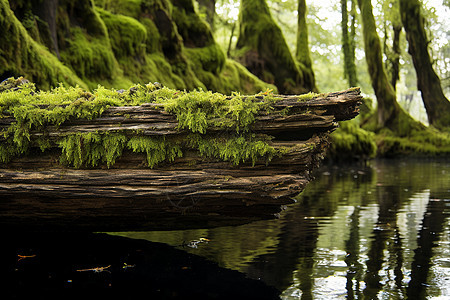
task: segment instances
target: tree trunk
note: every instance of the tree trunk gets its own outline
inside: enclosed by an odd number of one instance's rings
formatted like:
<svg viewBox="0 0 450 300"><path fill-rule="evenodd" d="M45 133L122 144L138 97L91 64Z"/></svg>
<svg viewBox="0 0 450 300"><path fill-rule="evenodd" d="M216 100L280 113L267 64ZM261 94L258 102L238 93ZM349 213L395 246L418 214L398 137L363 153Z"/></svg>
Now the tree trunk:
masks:
<svg viewBox="0 0 450 300"><path fill-rule="evenodd" d="M60 60L60 55L58 45L56 20L58 4L58 0L46 0L41 3L37 5L37 10L38 16L42 18L48 24L50 35L51 48L56 54Z"/></svg>
<svg viewBox="0 0 450 300"><path fill-rule="evenodd" d="M313 91L317 91L314 73L312 67L308 38L308 29L306 21L306 15L307 9L306 5L305 0L299 0L298 5L298 20L297 43L297 48L296 57L299 63L305 77L305 83L312 88Z"/></svg>
<svg viewBox="0 0 450 300"><path fill-rule="evenodd" d="M438 128L450 127L450 103L443 93L439 78L434 71L429 54L427 49L429 42L427 38L424 26L425 19L421 13L421 5L419 1L415 0L400 0L400 9L402 22L405 29L409 47L409 53L411 54L417 75L417 85L422 94L422 98L427 112L429 123Z"/></svg>
<svg viewBox="0 0 450 300"><path fill-rule="evenodd" d="M400 113L401 109L396 99L396 94L389 81L384 68L383 64L381 46L380 40L376 31L376 26L374 17L372 11L372 6L370 0L358 0L358 2L362 16L363 29L366 60L371 78L373 88L377 97L378 107L377 123L379 127L388 127L397 118Z"/></svg>
<svg viewBox="0 0 450 300"><path fill-rule="evenodd" d="M263 80L276 85L280 93L285 94L301 94L313 90L315 86L312 86L306 82L303 74L293 57L288 47L281 30L272 17L265 0L241 0L239 19L240 26L239 35L236 47L239 54L238 58L251 72Z"/></svg>
<svg viewBox="0 0 450 300"><path fill-rule="evenodd" d="M342 45L344 56L344 73L345 77L348 81L350 87L355 87L357 84L357 80L355 60L354 43L354 35L352 31L349 36L348 23L348 19L347 0L341 0L342 18ZM355 18L353 16L352 21L352 26L351 30L353 31ZM353 10L353 3L352 5L352 12Z"/></svg>
<svg viewBox="0 0 450 300"><path fill-rule="evenodd" d="M384 26L384 53L387 58L385 65L392 86L395 91L396 89L396 85L399 79L400 61L401 50L400 45L400 38L401 32L403 27L400 19L399 4L397 0L390 0L392 1L384 2L385 6L383 8L385 16L387 15ZM392 45L390 48L388 45L388 39L389 35L388 30L388 20L392 27Z"/></svg>
<svg viewBox="0 0 450 300"><path fill-rule="evenodd" d="M400 36L402 28L401 24L393 24L393 30L394 34L393 41L393 48L394 56L392 62L391 61L392 67L391 80L391 84L393 87L395 91L396 89L396 85L400 77L399 78L400 64Z"/></svg>
<svg viewBox="0 0 450 300"><path fill-rule="evenodd" d="M206 15L206 20L208 24L209 24L212 31L214 31L214 25L215 11L215 7L216 1L214 0L197 0L199 6L203 8Z"/></svg>

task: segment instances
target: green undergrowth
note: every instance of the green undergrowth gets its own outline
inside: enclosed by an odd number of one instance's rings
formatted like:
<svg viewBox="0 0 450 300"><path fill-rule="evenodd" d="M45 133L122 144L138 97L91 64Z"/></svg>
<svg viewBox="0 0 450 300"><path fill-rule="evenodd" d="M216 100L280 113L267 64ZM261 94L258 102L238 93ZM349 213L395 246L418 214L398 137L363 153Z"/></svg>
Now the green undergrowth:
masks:
<svg viewBox="0 0 450 300"><path fill-rule="evenodd" d="M417 156L448 156L450 153L450 134L447 132L440 131L432 126L428 127L415 120L405 112L401 112L396 119L391 122L388 127L378 128L377 125L375 112L373 110L364 117L363 128L374 132L374 138L377 145L377 156L382 157Z"/></svg>
<svg viewBox="0 0 450 300"><path fill-rule="evenodd" d="M66 87L62 85L49 91L38 91L34 84L20 78L16 80L11 78L0 85L0 118L14 117L15 121L8 127L1 129L0 162L8 163L12 158L26 154L32 148L40 148L42 152L55 145L61 149L61 163L75 167L94 167L104 163L110 168L125 150L146 153L148 166L153 167L164 161L171 161L183 155L183 149L193 149L198 151L201 156L215 158L237 164L244 162L254 163L261 157L268 161L282 152L269 145L270 139L250 134L249 129L257 114L268 112L277 98L267 91L254 96L243 96L237 93L231 96L200 90L189 92L171 89L158 84L135 85L127 90L107 89L101 86L89 93L79 87ZM91 120L98 117L111 106L139 105L144 103L153 103L176 116L178 123L178 130L185 132L182 139L171 139L143 136L138 132L96 132L63 134L54 140L48 137L49 127L57 128L64 123L78 118ZM205 135L210 128L221 129L221 137ZM266 101L260 100L263 95ZM16 82L23 83L16 86Z"/></svg>
<svg viewBox="0 0 450 300"><path fill-rule="evenodd" d="M327 158L336 161L361 160L365 160L370 158L374 158L377 152L377 146L375 142L375 135L373 132L367 131L359 127L358 120L353 120L340 122L338 129L330 135L332 140L330 147L327 154Z"/></svg>
<svg viewBox="0 0 450 300"><path fill-rule="evenodd" d="M376 134L375 138L378 148L377 156L387 157L410 156L446 156L450 155L450 134L443 132L431 127L425 127L420 130L416 130L412 132L407 136L399 136L388 129L385 129Z"/></svg>

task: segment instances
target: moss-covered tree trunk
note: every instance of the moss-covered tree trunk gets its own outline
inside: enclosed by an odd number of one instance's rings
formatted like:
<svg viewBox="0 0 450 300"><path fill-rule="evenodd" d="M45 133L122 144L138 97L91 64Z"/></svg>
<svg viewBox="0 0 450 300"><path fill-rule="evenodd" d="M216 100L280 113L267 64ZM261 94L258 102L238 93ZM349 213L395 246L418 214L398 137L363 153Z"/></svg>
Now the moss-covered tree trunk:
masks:
<svg viewBox="0 0 450 300"><path fill-rule="evenodd" d="M303 71L305 83L308 87L309 85L313 91L317 91L315 80L314 72L313 72L308 39L308 29L306 21L307 8L306 5L305 0L298 0L298 18L297 41L297 46L296 57L300 65L301 70Z"/></svg>
<svg viewBox="0 0 450 300"><path fill-rule="evenodd" d="M421 5L419 1L415 0L400 0L400 4L401 18L404 25L409 46L409 53L411 54L417 75L417 85L422 94L422 98L425 106L430 124L438 128L450 127L450 103L443 93L439 78L436 74L433 68L428 51L428 46L429 42L427 38L424 26L425 19L421 13Z"/></svg>
<svg viewBox="0 0 450 300"><path fill-rule="evenodd" d="M239 17L240 29L237 43L238 57L241 62L254 74L265 81L276 85L280 93L287 94L299 94L314 90L314 86L312 86L306 82L303 74L293 57L288 47L281 30L272 17L265 0L242 0L240 6L240 12Z"/></svg>
<svg viewBox="0 0 450 300"><path fill-rule="evenodd" d="M214 0L197 0L198 3L201 9L201 13L205 13L206 17L205 19L210 26L211 30L214 31L215 8L216 1Z"/></svg>
<svg viewBox="0 0 450 300"><path fill-rule="evenodd" d="M13 13L7 0L0 0L0 26L1 30L0 39L0 81L11 76L17 76L26 75L28 79L32 80L42 88L48 88L55 85L59 82L65 83L71 85L79 85L85 87L83 81L78 77L70 69L65 66L42 45L31 38L26 29ZM33 22L34 19L28 18Z"/></svg>
<svg viewBox="0 0 450 300"><path fill-rule="evenodd" d="M401 22L399 8L399 4L398 0L391 0L389 1L385 1L383 5L383 9L385 17L384 30L384 53L387 58L385 65L392 86L395 91L396 89L396 85L399 79L400 63L401 50L400 43L400 38L403 27ZM392 28L392 43L393 44L389 45L390 28Z"/></svg>
<svg viewBox="0 0 450 300"><path fill-rule="evenodd" d="M342 19L341 23L342 31L342 46L344 57L344 73L345 77L348 81L349 87L353 87L357 86L357 78L355 61L354 42L354 33L353 35L355 17L352 15L352 25L351 32L349 32L348 25L348 17L347 0L341 0L341 9ZM354 6L352 3L352 13Z"/></svg>
<svg viewBox="0 0 450 300"><path fill-rule="evenodd" d="M377 98L378 105L377 114L378 112L377 121L378 127L390 127L390 124L397 118L400 113L401 109L396 99L396 94L389 81L384 68L382 57L381 44L376 29L375 20L372 11L372 5L370 0L358 0L358 2L362 16L363 30L366 59L372 83L373 88Z"/></svg>
<svg viewBox="0 0 450 300"><path fill-rule="evenodd" d="M401 24L397 23L393 25L393 34L394 32L392 48L394 55L393 53L393 58L391 63L392 68L391 73L391 84L393 87L395 91L396 89L396 85L398 81L400 78L399 74L400 70L400 55L401 51L400 44L400 37L402 29L402 28Z"/></svg>

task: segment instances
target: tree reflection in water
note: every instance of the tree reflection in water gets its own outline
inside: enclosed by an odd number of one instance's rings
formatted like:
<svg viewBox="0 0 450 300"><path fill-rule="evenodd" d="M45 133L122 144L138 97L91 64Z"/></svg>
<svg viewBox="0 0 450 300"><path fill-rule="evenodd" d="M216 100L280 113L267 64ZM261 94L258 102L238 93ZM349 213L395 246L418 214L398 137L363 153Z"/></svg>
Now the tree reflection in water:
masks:
<svg viewBox="0 0 450 300"><path fill-rule="evenodd" d="M196 249L185 250L218 262L221 266L242 271L252 278L257 278L283 291L282 299L406 299L424 299L431 296L450 296L450 262L448 256L450 217L450 161L380 160L372 162L370 168L355 165L323 168L317 173L316 178L297 199L298 203L290 206L278 220L262 221L235 227L169 232L121 233L117 234L180 245L182 241L197 239L201 237L208 238L211 242Z"/></svg>

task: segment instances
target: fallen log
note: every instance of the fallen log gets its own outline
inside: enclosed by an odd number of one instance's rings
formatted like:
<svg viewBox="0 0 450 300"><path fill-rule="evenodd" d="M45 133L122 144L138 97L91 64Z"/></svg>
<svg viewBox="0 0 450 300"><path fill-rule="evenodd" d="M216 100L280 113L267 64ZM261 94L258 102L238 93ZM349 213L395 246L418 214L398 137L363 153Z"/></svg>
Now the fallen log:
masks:
<svg viewBox="0 0 450 300"><path fill-rule="evenodd" d="M160 91L152 86L129 89L124 101L130 101L136 94L156 101L132 105L104 105L94 117L86 117L72 104L78 101L83 105L90 105L102 96L89 93L65 103L37 103L0 106L0 130L3 134L1 139L0 182L0 223L16 228L23 227L82 230L136 230L192 228L239 224L263 218L273 217L301 191L311 179L310 172L319 165L329 143L329 134L337 128L337 121L351 119L358 114L361 97L357 88L335 93L303 96L273 95L267 92L252 96L222 96L220 105L228 105L228 101L247 107L238 111L216 106L222 112L209 116L202 111L210 102L199 102L188 114L207 117L196 121L205 123L205 127L187 126L184 114L188 108L175 112L171 111L172 98L162 101L158 98L152 98L155 92L184 97L191 96L174 90ZM77 112L55 123L50 115L56 110L62 114L70 110ZM32 88L30 94L21 90L21 97L38 97ZM122 92L108 91L110 95L122 97ZM36 116L45 115L48 119L35 121ZM207 93L207 97L218 98L217 94ZM252 121L244 124L241 118L248 118ZM10 93L8 100L13 95L10 89L0 94ZM25 108L34 113L23 113Z"/></svg>

